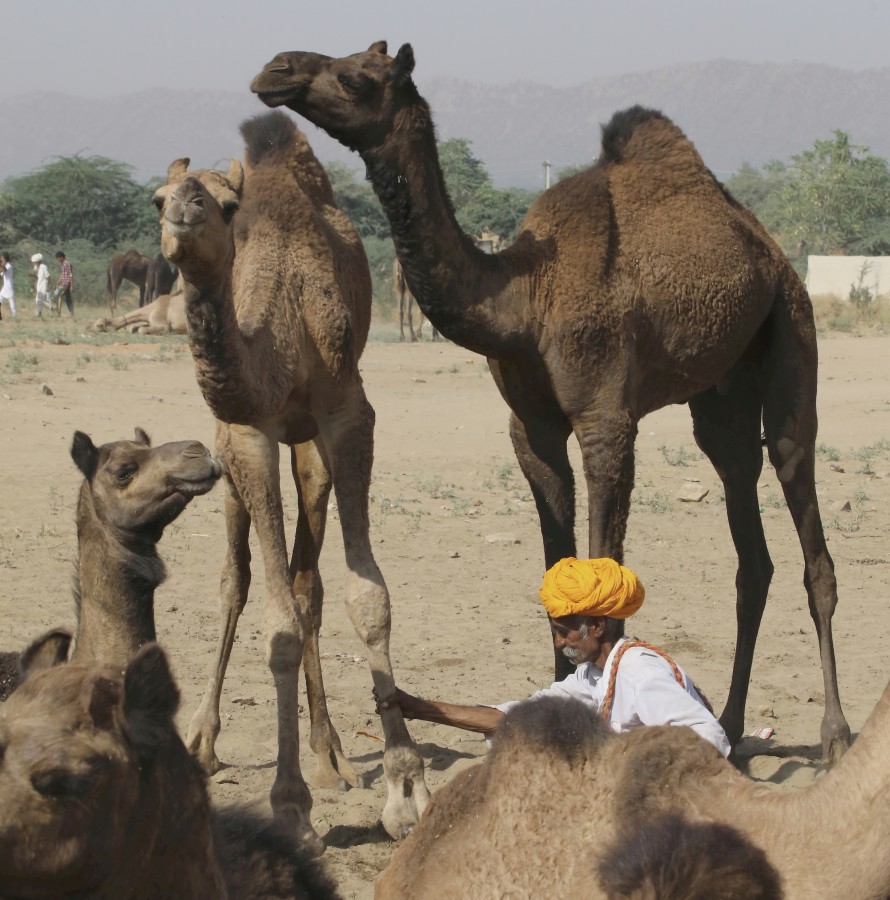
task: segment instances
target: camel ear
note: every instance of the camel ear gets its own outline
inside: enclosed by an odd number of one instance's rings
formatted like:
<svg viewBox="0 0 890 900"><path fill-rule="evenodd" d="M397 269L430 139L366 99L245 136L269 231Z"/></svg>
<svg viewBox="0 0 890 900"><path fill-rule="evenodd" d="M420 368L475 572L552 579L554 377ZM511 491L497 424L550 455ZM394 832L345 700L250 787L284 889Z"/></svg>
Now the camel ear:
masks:
<svg viewBox="0 0 890 900"><path fill-rule="evenodd" d="M170 670L165 653L157 643L149 643L140 650L126 667L124 689L124 712L129 736L138 755L143 758L151 757L163 743L176 733L173 718L179 706L179 693Z"/></svg>
<svg viewBox="0 0 890 900"><path fill-rule="evenodd" d="M232 158L230 164L226 178L240 199L243 187L244 176L243 167L239 160Z"/></svg>
<svg viewBox="0 0 890 900"><path fill-rule="evenodd" d="M380 53L386 55L388 47L387 41L378 41L373 43L372 43L368 49L368 52L375 52Z"/></svg>
<svg viewBox="0 0 890 900"><path fill-rule="evenodd" d="M67 661L72 636L69 632L59 629L55 629L48 632L30 644L21 655L19 664L22 680L37 671L54 667Z"/></svg>
<svg viewBox="0 0 890 900"><path fill-rule="evenodd" d="M150 447L151 445L151 441L149 436L142 428L137 426L135 429L135 442Z"/></svg>
<svg viewBox="0 0 890 900"><path fill-rule="evenodd" d="M71 456L77 466L88 481L92 478L96 469L99 452L87 434L76 430L71 447Z"/></svg>
<svg viewBox="0 0 890 900"><path fill-rule="evenodd" d="M406 43L399 50L395 58L395 65L393 70L392 81L397 82L409 78L414 69L415 63L413 50L410 44Z"/></svg>
<svg viewBox="0 0 890 900"><path fill-rule="evenodd" d="M168 168L167 173L167 184L176 177L183 176L188 170L190 163L190 158L184 157L173 161Z"/></svg>

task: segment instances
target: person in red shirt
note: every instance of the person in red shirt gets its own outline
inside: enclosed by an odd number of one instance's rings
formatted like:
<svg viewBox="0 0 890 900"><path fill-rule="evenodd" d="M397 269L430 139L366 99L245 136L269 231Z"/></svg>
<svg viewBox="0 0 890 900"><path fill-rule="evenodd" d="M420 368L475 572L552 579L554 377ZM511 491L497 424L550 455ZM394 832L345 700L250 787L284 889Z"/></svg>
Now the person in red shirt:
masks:
<svg viewBox="0 0 890 900"><path fill-rule="evenodd" d="M63 251L59 251L54 255L60 264L61 268L59 278L53 296L57 300L58 304L57 308L59 317L61 314L61 304L64 299L71 317L75 319L74 312L72 294L73 286L73 270Z"/></svg>

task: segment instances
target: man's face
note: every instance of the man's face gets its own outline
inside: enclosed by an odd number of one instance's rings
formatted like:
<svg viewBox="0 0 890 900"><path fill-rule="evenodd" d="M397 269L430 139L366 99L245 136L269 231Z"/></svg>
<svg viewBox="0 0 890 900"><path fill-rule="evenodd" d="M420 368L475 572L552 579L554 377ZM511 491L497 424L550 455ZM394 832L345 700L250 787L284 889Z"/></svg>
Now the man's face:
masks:
<svg viewBox="0 0 890 900"><path fill-rule="evenodd" d="M596 661L601 653L601 640L605 622L603 618L573 615L550 619L551 630L555 647L559 650L575 665Z"/></svg>

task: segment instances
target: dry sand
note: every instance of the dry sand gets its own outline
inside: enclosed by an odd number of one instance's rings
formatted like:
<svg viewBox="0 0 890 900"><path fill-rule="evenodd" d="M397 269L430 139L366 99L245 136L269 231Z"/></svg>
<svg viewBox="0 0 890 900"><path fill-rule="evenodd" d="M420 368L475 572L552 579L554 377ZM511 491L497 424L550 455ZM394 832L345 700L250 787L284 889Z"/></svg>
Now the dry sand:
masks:
<svg viewBox="0 0 890 900"><path fill-rule="evenodd" d="M543 570L535 507L514 459L507 431L507 412L482 359L452 344L371 342L361 363L369 396L378 414L371 502L372 542L393 599L392 656L398 682L408 691L458 702L491 702L524 696L552 680L548 628L535 594ZM0 534L0 649L18 649L50 626L74 626L70 585L75 551L74 502L79 476L67 452L75 429L87 431L97 443L129 437L138 424L157 442L197 438L212 447L213 421L198 391L185 339L94 338L66 322L4 321L0 326L0 464L4 476ZM853 731L859 731L885 685L890 668L884 633L890 553L887 548L890 487L890 339L828 335L820 339L818 492L839 582L840 602L834 621L842 702ZM647 585L647 603L635 619L633 632L668 649L696 677L719 709L726 697L735 637L734 592L735 561L718 478L694 445L687 408L672 406L643 420L637 445L637 480L625 556ZM799 545L774 474L767 463L760 486L763 517L776 572L756 654L747 711L747 731L767 724L776 730L772 741L746 740L746 750L781 754L756 756L750 762L750 774L793 790L815 776L823 695L814 629L808 613ZM343 605L344 561L335 508L322 558L327 600L321 648L331 711L348 757L369 777L370 789L345 792L314 789L313 821L330 846L325 856L346 898L371 898L374 880L394 850L377 824L383 801L381 749L363 648L348 622ZM156 621L184 696L179 721L183 731L201 696L217 638L217 585L225 538L220 487L193 502L160 543L171 577L157 592ZM263 658L260 612L264 591L257 549L252 594L240 626L223 697L219 755L229 766L212 780L215 802L254 801L265 809L276 763L274 692ZM443 727L412 722L433 791L486 753L476 736ZM700 503L680 503L676 495L691 478L709 491ZM295 505L287 461L282 463L289 528L293 526ZM303 763L311 787L314 762L304 740ZM586 522L585 498L579 499L579 522Z"/></svg>

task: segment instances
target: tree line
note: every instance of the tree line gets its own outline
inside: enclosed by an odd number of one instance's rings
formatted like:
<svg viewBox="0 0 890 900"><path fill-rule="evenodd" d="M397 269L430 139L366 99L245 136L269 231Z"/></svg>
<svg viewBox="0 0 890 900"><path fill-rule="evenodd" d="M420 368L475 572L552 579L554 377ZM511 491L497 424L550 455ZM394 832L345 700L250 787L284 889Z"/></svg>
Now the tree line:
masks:
<svg viewBox="0 0 890 900"><path fill-rule="evenodd" d="M16 271L16 286L25 296L30 292L29 255L39 251L48 257L61 248L75 264L81 302L104 303L106 265L112 255L134 248L151 257L159 251L158 217L149 200L162 179L138 183L130 165L100 156L58 157L35 171L8 179L0 188L0 248L10 251ZM850 135L837 129L830 140L822 140L785 162L773 161L758 169L746 163L725 183L730 192L757 216L788 252L804 241L809 253L882 255L890 253L890 167L886 160L853 143ZM524 216L539 192L516 188L496 189L483 162L474 155L470 139L455 138L439 143L440 162L458 222L467 233L477 235L485 229L501 236L507 244L514 239ZM392 307L391 266L394 255L388 223L372 189L361 172L340 162L325 165L338 204L354 223L364 243L372 271L375 301L380 309ZM558 171L557 180L569 177L585 167L581 164Z"/></svg>

